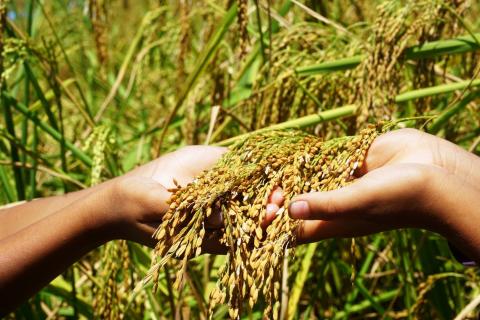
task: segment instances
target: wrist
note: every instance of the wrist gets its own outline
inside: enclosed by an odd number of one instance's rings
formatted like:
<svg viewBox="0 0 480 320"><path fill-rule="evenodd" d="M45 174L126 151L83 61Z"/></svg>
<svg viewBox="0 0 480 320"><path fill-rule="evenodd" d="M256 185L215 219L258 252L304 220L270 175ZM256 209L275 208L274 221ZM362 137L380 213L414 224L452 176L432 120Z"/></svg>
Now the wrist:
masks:
<svg viewBox="0 0 480 320"><path fill-rule="evenodd" d="M86 210L84 218L87 224L91 235L103 243L113 240L123 238L123 220L119 212L119 208L122 208L124 200L122 198L117 196L117 179L115 178L97 186L95 191L86 196L85 203L92 206L91 210Z"/></svg>
<svg viewBox="0 0 480 320"><path fill-rule="evenodd" d="M124 239L144 243L145 238L150 239L154 230L151 226L159 223L163 214L168 208L167 200L171 195L162 185L155 181L148 178L140 177L126 177L124 176L113 179L104 190L106 207L102 214L102 222L103 228L110 239Z"/></svg>

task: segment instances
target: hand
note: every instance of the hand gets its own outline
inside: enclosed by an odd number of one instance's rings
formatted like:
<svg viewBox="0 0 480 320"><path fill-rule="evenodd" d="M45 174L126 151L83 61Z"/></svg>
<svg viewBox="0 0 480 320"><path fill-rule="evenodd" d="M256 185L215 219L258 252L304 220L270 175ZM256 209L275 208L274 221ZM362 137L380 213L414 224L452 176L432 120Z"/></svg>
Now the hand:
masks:
<svg viewBox="0 0 480 320"><path fill-rule="evenodd" d="M293 199L288 210L292 218L305 220L299 235L300 242L309 242L332 237L343 237L360 236L387 230L409 227L422 228L441 233L476 258L480 257L480 237L476 235L477 225L480 218L480 158L443 139L412 129L403 129L384 134L375 140L367 154L364 166L356 173L359 179L344 188L327 192L318 192L300 195Z"/></svg>
<svg viewBox="0 0 480 320"><path fill-rule="evenodd" d="M88 252L110 240L117 239L128 239L152 246L156 244L151 236L161 220L162 215L168 208L166 200L171 196L167 189L174 186L173 179L184 185L202 171L214 165L225 149L221 148L196 146L183 148L153 161L122 176L91 188L61 196L40 199L0 211L0 237L3 229L6 234L0 238L0 292L4 298L0 303L0 315L4 314L41 288ZM205 246L206 251L217 250L212 243Z"/></svg>
<svg viewBox="0 0 480 320"><path fill-rule="evenodd" d="M203 171L213 167L227 148L207 146L188 146L163 156L131 171L109 183L112 185L108 189L111 210L106 210L106 225L111 238L122 238L134 241L153 247L156 243L152 235L161 222L162 216L168 209L167 201L171 195L168 189L176 187L174 180L183 187ZM265 227L275 217L275 213L283 201L283 196L279 190L270 196L266 219L263 225ZM224 253L225 249L219 242L217 238L207 234L203 247L204 252L215 253ZM211 215L206 224L209 229L221 228L223 224L220 212Z"/></svg>
<svg viewBox="0 0 480 320"><path fill-rule="evenodd" d="M188 146L163 156L131 171L123 176L115 179L111 182L109 189L110 207L112 208L106 216L105 224L107 224L113 238L122 238L131 240L151 246L155 246L155 240L151 236L160 223L163 215L168 209L167 201L171 194L166 190L175 187L174 180L182 186L187 184L203 171L213 166L227 149L218 147L206 146ZM213 216L208 222L213 226L219 226L221 222L218 216ZM206 243L206 251L217 251L219 246L214 243Z"/></svg>

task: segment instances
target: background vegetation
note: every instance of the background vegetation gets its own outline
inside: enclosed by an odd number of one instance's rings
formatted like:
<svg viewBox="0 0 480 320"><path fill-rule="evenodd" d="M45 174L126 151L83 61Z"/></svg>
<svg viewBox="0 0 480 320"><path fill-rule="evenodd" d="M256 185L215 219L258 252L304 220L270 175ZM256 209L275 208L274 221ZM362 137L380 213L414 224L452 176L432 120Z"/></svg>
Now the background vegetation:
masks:
<svg viewBox="0 0 480 320"><path fill-rule="evenodd" d="M4 204L78 190L120 174L185 144L228 143L226 139L268 126L300 127L328 138L357 132L365 123L385 119L424 116L420 119L407 121L402 125L423 128L480 155L480 94L479 87L480 7L478 1L296 1L122 0L1 1L0 6L1 95L0 146L0 203ZM445 239L421 230L401 230L350 240L331 240L299 247L288 272L282 310L289 319L423 318L452 319L472 301L479 303L480 288L478 268L465 268L453 259ZM11 318L176 318L205 318L208 295L216 281L216 273L225 257L205 255L190 262L187 272L187 284L181 292L171 291L174 264L162 270L158 292L153 293L150 286L134 289L150 268L150 250L133 243L114 241L86 256L13 313ZM262 304L244 318L262 318ZM227 318L227 309L221 306L213 318Z"/></svg>

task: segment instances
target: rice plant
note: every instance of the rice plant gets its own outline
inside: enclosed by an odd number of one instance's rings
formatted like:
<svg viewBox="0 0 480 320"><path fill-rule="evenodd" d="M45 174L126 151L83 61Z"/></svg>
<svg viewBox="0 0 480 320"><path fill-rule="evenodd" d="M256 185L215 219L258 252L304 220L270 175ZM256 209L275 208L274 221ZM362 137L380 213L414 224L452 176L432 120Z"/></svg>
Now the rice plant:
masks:
<svg viewBox="0 0 480 320"><path fill-rule="evenodd" d="M0 1L0 111L0 204L6 204L83 189L122 174L143 163L188 144L212 144L229 146L229 151L213 169L200 175L192 184L171 190L175 196L156 236L159 242L155 250L121 239L94 250L9 315L10 319L63 318L153 319L260 318L302 319L427 318L445 319L474 316L480 290L478 268L465 268L454 259L445 239L424 230L399 230L353 239L335 239L295 246L295 223L287 217L288 199L304 191L334 189L352 181L351 170L362 163L362 155L378 132L371 124L394 122L400 127L422 128L480 155L480 6L477 1L457 0L295 1L246 0L230 1L108 1L104 0L4 1ZM205 217L215 210L222 212L225 227L221 236L227 255L200 254ZM287 195L283 212L265 232L259 227L268 193L279 183ZM187 208L186 215L179 215L178 207Z"/></svg>

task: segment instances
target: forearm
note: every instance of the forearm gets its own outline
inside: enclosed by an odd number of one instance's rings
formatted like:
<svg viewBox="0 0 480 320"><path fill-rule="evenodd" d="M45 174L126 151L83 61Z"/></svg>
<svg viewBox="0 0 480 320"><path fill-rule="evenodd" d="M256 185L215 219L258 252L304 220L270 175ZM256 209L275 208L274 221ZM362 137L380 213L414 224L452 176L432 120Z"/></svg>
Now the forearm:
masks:
<svg viewBox="0 0 480 320"><path fill-rule="evenodd" d="M97 186L74 192L63 195L49 197L45 198L37 199L5 209L0 210L0 240L8 237L28 226L39 221L52 214L68 206L78 200L102 189L108 186L112 182L108 181Z"/></svg>
<svg viewBox="0 0 480 320"><path fill-rule="evenodd" d="M65 207L37 222L6 238L0 240L0 295L4 298L0 299L0 315L9 311L48 283L72 264L88 252L115 236L104 230L106 222L102 220L109 207L108 197L105 191L100 191L96 193L91 193L80 198Z"/></svg>

